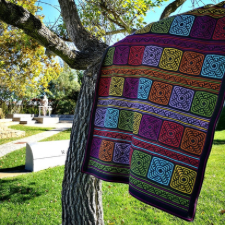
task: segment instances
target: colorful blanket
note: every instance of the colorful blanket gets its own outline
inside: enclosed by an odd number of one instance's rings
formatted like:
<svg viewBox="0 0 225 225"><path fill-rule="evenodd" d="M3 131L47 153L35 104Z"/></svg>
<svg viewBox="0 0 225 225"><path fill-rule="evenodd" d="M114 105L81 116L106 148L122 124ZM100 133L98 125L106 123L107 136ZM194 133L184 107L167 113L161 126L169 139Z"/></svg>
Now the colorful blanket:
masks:
<svg viewBox="0 0 225 225"><path fill-rule="evenodd" d="M197 201L202 185L207 160L210 153L216 125L224 102L225 82L225 1L217 5L199 8L177 16L173 16L151 24L115 44L107 50L99 74L90 124L89 134L85 156L82 167L82 171L95 176L106 181L128 183L130 194L141 201L191 222L194 218Z"/></svg>

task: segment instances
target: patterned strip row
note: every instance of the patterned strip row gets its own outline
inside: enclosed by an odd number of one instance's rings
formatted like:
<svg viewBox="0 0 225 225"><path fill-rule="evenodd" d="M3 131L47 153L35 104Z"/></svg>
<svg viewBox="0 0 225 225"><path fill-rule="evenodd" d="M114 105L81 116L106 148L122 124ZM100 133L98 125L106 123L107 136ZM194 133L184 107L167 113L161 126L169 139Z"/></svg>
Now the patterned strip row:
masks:
<svg viewBox="0 0 225 225"><path fill-rule="evenodd" d="M138 178L139 177L134 176L134 174L131 174L129 181L129 183L131 183L151 193L161 197L164 199L165 199L178 204L181 206L183 206L188 207L189 203L189 199L186 199L180 196L178 196L172 193L167 191L167 190L159 188L155 185L153 183L149 184L149 182L146 182L146 180Z"/></svg>
<svg viewBox="0 0 225 225"><path fill-rule="evenodd" d="M161 107L157 105L148 102L138 101L130 101L126 99L110 98L105 99L101 98L99 98L98 104L99 108L100 106L109 107L113 106L114 107L121 107L125 109L130 109L128 110L134 109L135 111L139 110L139 112L145 112L145 111L149 113L152 112L152 115L156 116L156 117L160 115L164 118L173 119L177 122L178 122L198 128L198 129L207 130L210 121L209 120L198 117L196 117L192 115L184 113L174 110L172 110L166 107Z"/></svg>
<svg viewBox="0 0 225 225"><path fill-rule="evenodd" d="M205 81L195 78L188 76L184 76L180 74L171 73L167 71L164 71L159 69L148 67L141 69L143 68L135 68L123 69L117 67L117 66L113 66L109 69L103 69L102 72L102 77L113 77L111 76L119 77L121 76L126 77L130 77L130 76L138 78L143 77L148 78L152 80L159 81L166 81L171 84L178 85L189 88L199 90L203 90L217 94L218 94L219 90L220 90L221 82L216 82L209 80L205 80Z"/></svg>

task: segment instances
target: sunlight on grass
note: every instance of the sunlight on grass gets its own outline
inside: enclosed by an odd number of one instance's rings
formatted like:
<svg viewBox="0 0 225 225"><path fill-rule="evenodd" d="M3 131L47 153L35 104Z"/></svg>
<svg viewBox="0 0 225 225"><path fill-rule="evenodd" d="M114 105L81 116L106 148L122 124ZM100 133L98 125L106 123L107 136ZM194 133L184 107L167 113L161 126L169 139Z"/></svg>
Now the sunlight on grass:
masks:
<svg viewBox="0 0 225 225"><path fill-rule="evenodd" d="M8 178L0 180L0 224L61 224L61 189L64 170L64 166L60 166L38 172L20 176L13 178ZM103 203L105 224L144 225L156 224L161 225L184 225L189 223L175 217L141 202L130 196L128 192L128 185L115 183L103 182ZM224 141L225 137L225 131L218 131L215 135L214 143L208 163L201 193L198 201L196 217L193 225L221 225L225 224L225 214L221 215L220 211L225 209L225 187L224 183L225 171L225 144L217 143L217 141ZM3 163L1 168L6 168L10 166L25 165L25 154L24 149L8 154ZM69 139L71 130L68 130L55 135L43 141Z"/></svg>

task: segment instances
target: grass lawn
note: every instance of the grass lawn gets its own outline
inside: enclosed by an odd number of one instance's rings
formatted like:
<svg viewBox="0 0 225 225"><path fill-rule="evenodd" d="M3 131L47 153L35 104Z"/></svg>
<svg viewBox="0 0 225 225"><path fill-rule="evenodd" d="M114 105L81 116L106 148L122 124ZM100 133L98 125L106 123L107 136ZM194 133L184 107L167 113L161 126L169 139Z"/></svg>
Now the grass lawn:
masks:
<svg viewBox="0 0 225 225"><path fill-rule="evenodd" d="M0 224L61 224L61 185L63 177L64 167L61 166L38 172L12 178L8 178L0 180ZM152 224L167 225L184 225L189 223L168 214L143 203L135 199L128 194L128 185L105 182L103 182L103 203L105 224L116 225L120 224L131 225L137 225L141 224L148 225ZM194 225L210 225L225 224L225 214L221 214L221 210L225 209L225 146L225 130L223 131L217 131L214 139L214 143L208 163L201 193L199 198ZM25 150L22 149L9 154L0 160L1 170L9 167L24 166L25 162ZM70 135L70 131L66 131L52 136L50 140L68 139ZM21 160L14 161L22 156Z"/></svg>
<svg viewBox="0 0 225 225"><path fill-rule="evenodd" d="M17 130L25 131L25 135L24 137L10 138L4 139L0 139L0 145L13 141L18 140L22 138L23 138L37 134L45 131L51 130L54 128L48 128L50 127L45 128L41 127L36 127L20 125L12 125L14 126L9 126L9 128Z"/></svg>

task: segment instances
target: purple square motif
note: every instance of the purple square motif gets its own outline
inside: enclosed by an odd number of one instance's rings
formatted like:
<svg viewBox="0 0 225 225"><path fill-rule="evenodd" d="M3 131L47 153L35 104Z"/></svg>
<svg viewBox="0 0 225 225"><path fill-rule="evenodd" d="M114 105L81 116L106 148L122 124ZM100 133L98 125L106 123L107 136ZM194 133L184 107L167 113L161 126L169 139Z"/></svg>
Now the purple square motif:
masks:
<svg viewBox="0 0 225 225"><path fill-rule="evenodd" d="M217 20L211 17L207 16L202 16L204 17L198 17L196 18L190 34L191 37L206 39L210 39L211 38L214 31L214 29L216 25Z"/></svg>
<svg viewBox="0 0 225 225"><path fill-rule="evenodd" d="M139 83L139 79L137 78L126 78L125 80L124 89L123 96L129 98L137 98L138 88Z"/></svg>
<svg viewBox="0 0 225 225"><path fill-rule="evenodd" d="M194 95L194 91L190 89L185 88L177 86L175 86L172 93L169 104L172 107L180 109L187 111L189 111L191 106L193 97Z"/></svg>
<svg viewBox="0 0 225 225"><path fill-rule="evenodd" d="M153 140L157 140L159 135L162 124L162 120L159 119L148 115L143 115L140 126L139 131L139 135L146 138Z"/></svg>
<svg viewBox="0 0 225 225"><path fill-rule="evenodd" d="M100 146L101 146L101 142L102 140L97 138L93 138L91 146L90 155L96 158L98 158Z"/></svg>
<svg viewBox="0 0 225 225"><path fill-rule="evenodd" d="M145 49L144 55L143 58L142 64L152 66L158 66L161 56L163 49L163 48L155 46L147 46Z"/></svg>
<svg viewBox="0 0 225 225"><path fill-rule="evenodd" d="M106 114L107 109L105 108L98 108L96 109L95 118L95 123L94 121L95 126L104 127L105 114Z"/></svg>
<svg viewBox="0 0 225 225"><path fill-rule="evenodd" d="M127 46L119 46L118 48L117 46L114 54L114 64L119 64L117 65L123 64L127 64L128 62L129 52L130 48Z"/></svg>
<svg viewBox="0 0 225 225"><path fill-rule="evenodd" d="M113 157L113 161L117 163L125 164L129 165L129 161L130 149L130 144L120 143L116 143L115 145Z"/></svg>

